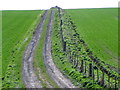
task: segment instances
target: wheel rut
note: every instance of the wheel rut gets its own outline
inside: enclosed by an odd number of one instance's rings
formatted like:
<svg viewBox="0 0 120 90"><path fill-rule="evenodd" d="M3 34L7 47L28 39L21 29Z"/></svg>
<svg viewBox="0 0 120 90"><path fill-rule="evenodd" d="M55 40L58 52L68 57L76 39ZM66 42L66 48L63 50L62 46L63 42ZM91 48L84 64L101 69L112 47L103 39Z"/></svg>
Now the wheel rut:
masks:
<svg viewBox="0 0 120 90"><path fill-rule="evenodd" d="M41 35L42 30L44 23L45 20L48 13L47 9L41 17L41 20L35 31L31 40L24 53L22 67L22 79L24 84L26 88L41 88L43 87L40 80L38 78L36 74L35 73L33 65L33 59L34 51L37 45ZM54 15L54 11L52 9L51 11L49 21L47 28L44 44L43 51L43 59L46 69L46 70L49 75L57 85L61 88L74 88L76 87L72 84L70 80L65 77L58 69L55 65L52 59L51 50L51 37L52 27L52 23ZM51 89L52 86L47 82L46 83L49 87L49 84ZM45 76L41 75L38 77L42 78ZM38 73L41 74L40 71L40 67L39 69L38 67L39 71Z"/></svg>
<svg viewBox="0 0 120 90"><path fill-rule="evenodd" d="M52 10L51 9L51 13L48 26L47 28L45 41L43 51L43 57L44 63L46 67L47 72L51 78L55 81L60 88L75 88L75 87L71 82L71 81L64 76L58 69L55 65L52 59L51 50L51 37L52 27L52 23L54 15L54 11Z"/></svg>
<svg viewBox="0 0 120 90"><path fill-rule="evenodd" d="M23 83L24 83L26 88L42 88L42 85L41 85L39 80L38 80L36 75L34 71L33 62L33 56L34 50L36 46L37 45L40 38L41 32L43 27L44 21L48 12L47 9L41 17L41 20L35 31L31 40L24 53L22 67L22 77Z"/></svg>

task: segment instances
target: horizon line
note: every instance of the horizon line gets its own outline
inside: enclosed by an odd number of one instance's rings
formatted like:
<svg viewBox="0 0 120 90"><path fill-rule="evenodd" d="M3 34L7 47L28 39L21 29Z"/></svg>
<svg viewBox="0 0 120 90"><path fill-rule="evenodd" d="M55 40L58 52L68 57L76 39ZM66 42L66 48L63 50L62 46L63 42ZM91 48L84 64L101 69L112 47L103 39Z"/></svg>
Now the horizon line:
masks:
<svg viewBox="0 0 120 90"><path fill-rule="evenodd" d="M120 7L93 7L93 8L90 7L90 8L62 8L62 9L100 9L100 8L120 8ZM49 9L4 9L4 10L0 10L0 11L7 11L8 10L12 11L12 10L18 10L19 11L19 10L49 10L50 8ZM51 7L52 8L52 7Z"/></svg>

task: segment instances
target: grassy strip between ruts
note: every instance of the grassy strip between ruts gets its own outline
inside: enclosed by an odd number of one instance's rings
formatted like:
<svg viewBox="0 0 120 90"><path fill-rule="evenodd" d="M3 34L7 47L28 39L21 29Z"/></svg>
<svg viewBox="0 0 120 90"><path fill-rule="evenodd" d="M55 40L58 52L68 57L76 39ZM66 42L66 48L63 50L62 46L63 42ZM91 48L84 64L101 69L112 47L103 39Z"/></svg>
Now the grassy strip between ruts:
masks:
<svg viewBox="0 0 120 90"><path fill-rule="evenodd" d="M49 87L46 82L48 82L50 85L51 86L55 88L58 88L58 86L49 76L46 71L45 65L44 65L42 53L44 45L45 38L46 34L47 26L49 22L50 14L50 10L49 10L46 18L44 22L43 28L40 39L34 53L34 66L35 72L39 78L39 80L40 80L43 87L45 88L49 88ZM43 77L41 79L39 76L39 75ZM40 71L38 71L38 68L40 68Z"/></svg>
<svg viewBox="0 0 120 90"><path fill-rule="evenodd" d="M2 82L2 87L5 88L19 88L24 87L23 83L22 82L22 77L21 77L22 75L21 70L22 72L21 68L22 70L22 57L24 53L24 51L26 47L31 39L33 32L38 24L40 19L40 15L41 17L40 13L37 17L36 15L36 18L27 31L16 46L13 48L14 53L12 55L10 59L11 60L8 65L7 71L3 81Z"/></svg>

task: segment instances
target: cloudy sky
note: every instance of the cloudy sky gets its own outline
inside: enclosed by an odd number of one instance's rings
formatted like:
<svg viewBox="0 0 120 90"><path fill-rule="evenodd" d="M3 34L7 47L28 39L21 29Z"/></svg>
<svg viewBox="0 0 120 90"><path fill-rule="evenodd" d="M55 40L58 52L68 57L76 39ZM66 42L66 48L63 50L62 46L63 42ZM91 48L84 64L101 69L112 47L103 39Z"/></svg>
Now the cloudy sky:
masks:
<svg viewBox="0 0 120 90"><path fill-rule="evenodd" d="M53 6L57 6L56 5L61 7L62 8L66 9L71 8L98 8L113 7L118 7L118 3L120 0L4 0L0 1L0 10L28 10L43 9L48 9Z"/></svg>

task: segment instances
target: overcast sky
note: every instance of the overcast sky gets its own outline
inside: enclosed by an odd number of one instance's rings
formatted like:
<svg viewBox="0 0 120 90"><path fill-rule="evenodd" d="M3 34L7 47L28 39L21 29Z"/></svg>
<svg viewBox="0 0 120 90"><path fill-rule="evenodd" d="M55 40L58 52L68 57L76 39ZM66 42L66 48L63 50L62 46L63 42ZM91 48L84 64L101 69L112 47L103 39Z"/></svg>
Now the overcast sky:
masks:
<svg viewBox="0 0 120 90"><path fill-rule="evenodd" d="M64 9L73 8L98 8L113 7L118 7L118 3L120 0L1 0L0 3L0 10L28 10L43 9L49 9L49 8L57 5L58 6L59 6Z"/></svg>

